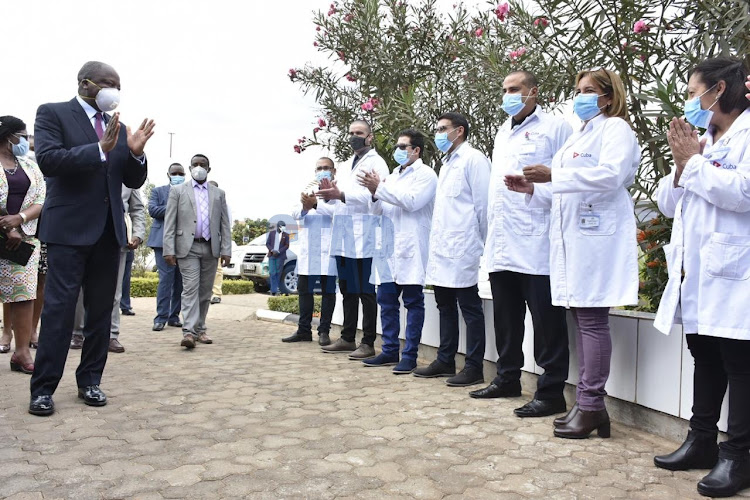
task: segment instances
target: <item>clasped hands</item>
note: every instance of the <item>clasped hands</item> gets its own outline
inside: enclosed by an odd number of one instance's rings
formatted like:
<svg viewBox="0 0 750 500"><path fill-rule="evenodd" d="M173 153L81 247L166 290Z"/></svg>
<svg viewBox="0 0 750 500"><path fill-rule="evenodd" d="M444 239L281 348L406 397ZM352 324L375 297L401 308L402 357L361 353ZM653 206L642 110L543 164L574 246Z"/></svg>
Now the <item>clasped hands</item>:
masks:
<svg viewBox="0 0 750 500"><path fill-rule="evenodd" d="M667 138L672 154L675 167L674 176L674 187L678 187L678 183L685 167L688 161L693 155L702 153L706 143L706 139L700 140L698 136L698 131L693 129L684 119L678 118L673 118L670 123L669 131L667 133Z"/></svg>
<svg viewBox="0 0 750 500"><path fill-rule="evenodd" d="M534 190L534 183L544 183L551 182L551 169L545 165L539 164L527 166L523 168L523 175L506 175L504 181L507 188L512 191L529 194L533 194Z"/></svg>
<svg viewBox="0 0 750 500"><path fill-rule="evenodd" d="M153 120L148 119L144 119L140 126L132 133L130 126L126 127L127 137L127 144L132 154L138 157L143 155L145 146L148 141L153 135L155 124ZM119 112L115 112L109 122L99 142L101 148L104 153L108 153L114 149L117 143L120 129Z"/></svg>

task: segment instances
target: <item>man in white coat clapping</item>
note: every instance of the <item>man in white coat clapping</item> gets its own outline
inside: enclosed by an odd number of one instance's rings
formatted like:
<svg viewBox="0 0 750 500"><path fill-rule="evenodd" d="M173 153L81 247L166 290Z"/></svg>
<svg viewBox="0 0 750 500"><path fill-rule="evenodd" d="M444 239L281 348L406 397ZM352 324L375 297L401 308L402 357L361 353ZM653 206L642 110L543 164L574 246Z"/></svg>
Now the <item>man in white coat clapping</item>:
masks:
<svg viewBox="0 0 750 500"><path fill-rule="evenodd" d="M563 391L568 374L569 354L565 307L552 306L549 273L549 209L527 207L524 194L510 191L504 183L505 175L522 173L523 167L535 164L550 164L553 156L563 145L572 132L572 127L562 118L548 115L537 105L538 87L535 75L526 71L514 71L503 80L503 109L510 117L499 129L494 143L488 212L488 234L485 250L485 268L489 273L493 299L495 339L498 353L497 376L489 386L470 393L473 398L517 397L521 395L521 369L524 363L522 347L527 306L531 314L534 333L534 355L536 363L545 370L539 378L533 400L514 411L518 417L540 417L566 411Z"/></svg>
<svg viewBox="0 0 750 500"><path fill-rule="evenodd" d="M343 296L343 311L344 315L341 337L331 344L321 348L326 353L349 353L349 358L355 361L375 357L374 344L376 336L377 308L375 286L370 281L372 262L375 250L376 231L379 218L369 214L372 195L369 190L359 184L357 178L367 172L376 172L381 179L389 174L388 166L372 147L373 135L370 125L365 120L356 120L349 126L349 142L354 154L349 172L340 172L347 169L346 165L341 166L337 183L323 179L316 195L327 202L317 204L317 214L334 216L331 240L331 253L336 259L340 290ZM362 329L364 334L360 346L356 347L355 338L358 320L358 308L361 300L363 311ZM330 204L331 200L340 200L339 204Z"/></svg>
<svg viewBox="0 0 750 500"><path fill-rule="evenodd" d="M485 346L485 323L481 300L478 293L478 272L487 232L487 201L491 167L488 158L466 142L469 132L469 124L465 117L457 113L445 113L438 118L434 144L446 155L439 177L431 231L426 283L434 286L435 299L440 313L440 345L437 358L428 367L418 368L412 373L419 377L452 377L447 380L448 386L466 386L484 382L483 365ZM465 367L459 374L455 374L455 358L459 342L458 308L459 304L467 327Z"/></svg>
<svg viewBox="0 0 750 500"><path fill-rule="evenodd" d="M435 172L420 159L424 150L424 135L416 129L407 129L399 133L393 157L399 165L387 178L381 180L376 172L366 173L359 182L370 190L373 197L373 213L380 213L392 223L394 236L392 247L385 243L387 266L377 266L378 280L377 300L381 310L382 336L382 354L362 362L369 367L396 365L393 370L393 374L409 374L416 368L416 362L425 314L423 290L428 253L429 237L437 180ZM399 360L400 302L400 295L407 311L405 346ZM390 275L383 277L382 270Z"/></svg>

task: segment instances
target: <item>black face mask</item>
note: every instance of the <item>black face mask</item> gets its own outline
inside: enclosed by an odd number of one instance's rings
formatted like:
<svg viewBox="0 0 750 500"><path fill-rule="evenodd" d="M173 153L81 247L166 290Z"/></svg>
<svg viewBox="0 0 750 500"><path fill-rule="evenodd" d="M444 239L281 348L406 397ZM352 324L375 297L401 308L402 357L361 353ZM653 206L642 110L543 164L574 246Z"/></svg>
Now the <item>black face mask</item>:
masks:
<svg viewBox="0 0 750 500"><path fill-rule="evenodd" d="M349 139L350 146L355 152L364 149L366 146L366 142L365 138L356 135L352 135Z"/></svg>

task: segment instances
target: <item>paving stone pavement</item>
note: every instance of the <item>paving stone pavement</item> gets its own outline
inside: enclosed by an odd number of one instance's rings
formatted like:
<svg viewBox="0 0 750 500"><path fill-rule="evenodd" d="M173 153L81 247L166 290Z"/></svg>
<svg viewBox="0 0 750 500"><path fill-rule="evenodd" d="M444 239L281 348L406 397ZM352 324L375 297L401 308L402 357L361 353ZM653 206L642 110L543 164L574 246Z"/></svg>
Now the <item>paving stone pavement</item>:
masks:
<svg viewBox="0 0 750 500"><path fill-rule="evenodd" d="M367 368L340 355L322 354L316 344L282 344L280 338L294 332L291 326L253 320L252 309L265 301L262 295L226 297L221 305L212 306L208 327L215 343L187 351L179 347L180 332L174 328L151 333L153 299L136 300L137 317L124 317L121 340L128 351L110 356L102 386L110 400L103 408L85 407L76 397L74 373L80 354L71 350L65 376L55 396L57 413L48 419L28 415L28 377L10 372L6 363L0 366L0 497L17 499L160 498L460 499L518 499L523 498L578 499L628 498L633 499L700 498L694 487L706 471L670 472L653 467L652 455L671 451L677 444L632 428L613 424L612 439L563 440L552 437L552 418L518 419L511 412L529 397L501 400L471 400L466 388L448 388L443 380L392 375L389 368Z"/></svg>

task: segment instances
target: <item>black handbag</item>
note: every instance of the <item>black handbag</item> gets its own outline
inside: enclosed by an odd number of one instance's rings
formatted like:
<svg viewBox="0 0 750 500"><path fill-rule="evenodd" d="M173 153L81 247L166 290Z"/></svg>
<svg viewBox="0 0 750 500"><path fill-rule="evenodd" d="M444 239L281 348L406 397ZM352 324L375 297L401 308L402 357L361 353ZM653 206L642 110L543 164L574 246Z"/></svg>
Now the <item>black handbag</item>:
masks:
<svg viewBox="0 0 750 500"><path fill-rule="evenodd" d="M23 242L14 250L7 249L6 245L8 238L4 232L0 231L0 258L11 261L22 266L26 266L34 252L35 246L27 242Z"/></svg>

